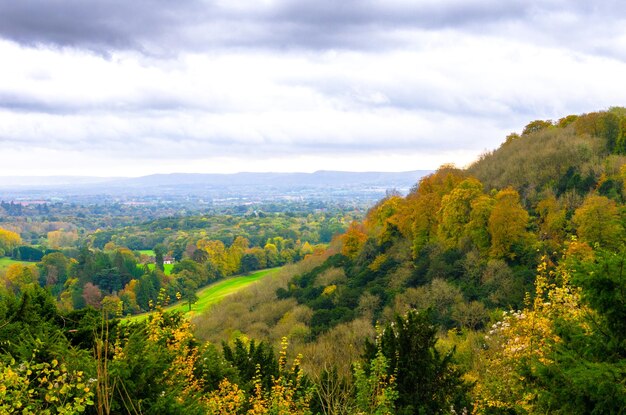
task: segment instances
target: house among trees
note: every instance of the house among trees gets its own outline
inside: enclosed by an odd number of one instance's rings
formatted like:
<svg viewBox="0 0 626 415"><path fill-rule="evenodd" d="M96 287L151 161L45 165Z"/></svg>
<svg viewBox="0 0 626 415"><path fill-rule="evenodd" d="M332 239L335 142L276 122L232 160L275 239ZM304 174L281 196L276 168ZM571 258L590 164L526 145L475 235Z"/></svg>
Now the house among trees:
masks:
<svg viewBox="0 0 626 415"><path fill-rule="evenodd" d="M171 256L167 255L163 257L163 264L173 264L175 261L175 259Z"/></svg>

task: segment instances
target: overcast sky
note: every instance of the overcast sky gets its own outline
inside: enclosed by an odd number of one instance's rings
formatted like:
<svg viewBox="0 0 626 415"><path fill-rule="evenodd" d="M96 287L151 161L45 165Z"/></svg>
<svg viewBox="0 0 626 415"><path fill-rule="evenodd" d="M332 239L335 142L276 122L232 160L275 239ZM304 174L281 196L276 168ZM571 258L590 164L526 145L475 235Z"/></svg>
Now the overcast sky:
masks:
<svg viewBox="0 0 626 415"><path fill-rule="evenodd" d="M448 161L464 167L484 151L497 148L509 132L519 131L532 119L548 119L626 105L626 9L621 1L577 0L300 0L19 0L0 0L0 175L76 175L129 176L175 172L296 171L334 170L387 171L434 169Z"/></svg>

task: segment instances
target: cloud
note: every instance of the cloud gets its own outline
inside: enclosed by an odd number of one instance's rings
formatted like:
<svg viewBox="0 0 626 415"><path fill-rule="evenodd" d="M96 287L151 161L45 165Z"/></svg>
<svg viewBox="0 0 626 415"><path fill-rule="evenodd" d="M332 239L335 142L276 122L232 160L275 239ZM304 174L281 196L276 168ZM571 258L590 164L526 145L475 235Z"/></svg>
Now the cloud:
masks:
<svg viewBox="0 0 626 415"><path fill-rule="evenodd" d="M602 45L588 44L578 33L596 32L592 39L601 36L605 41L621 32L621 25L615 20L626 15L617 1L513 0L426 0L417 2L408 0L346 0L339 2L332 0L188 0L180 2L165 0L94 0L87 2L80 0L21 0L0 3L0 36L24 45L80 48L107 55L116 51L131 50L153 56L167 56L185 51L205 51L236 47L281 50L291 49L312 50L338 49L359 50L383 50L406 47L412 43L413 35L422 31L458 30L479 33L497 33L501 36L533 36L540 42L558 42L602 50Z"/></svg>
<svg viewBox="0 0 626 415"><path fill-rule="evenodd" d="M538 118L554 118L623 104L626 49L623 8L616 2L489 0L362 1L298 0L130 1L24 0L0 3L0 98L0 144L12 155L0 170L0 174L35 168L94 169L105 173L111 165L126 175L156 169L235 170L294 168L302 170L350 168L363 170L371 162L386 170L432 168L448 160L463 165L481 152L498 146L507 134Z"/></svg>

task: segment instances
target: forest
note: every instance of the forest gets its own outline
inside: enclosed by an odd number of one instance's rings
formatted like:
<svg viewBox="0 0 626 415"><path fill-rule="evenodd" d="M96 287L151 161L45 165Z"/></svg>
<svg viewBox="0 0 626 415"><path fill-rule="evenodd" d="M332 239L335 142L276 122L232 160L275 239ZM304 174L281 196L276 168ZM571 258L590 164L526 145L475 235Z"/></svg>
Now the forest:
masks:
<svg viewBox="0 0 626 415"><path fill-rule="evenodd" d="M356 210L195 215L157 218L91 230L74 223L46 230L46 223L6 217L0 224L0 253L12 259L0 275L0 412L30 414L520 414L621 414L626 406L626 279L624 275L626 224L626 108L615 107L609 110L532 122L464 170L448 164L420 180L406 196L393 191L364 213ZM163 310L166 305L213 281L251 270L281 266L272 277L227 297L203 313L191 317ZM123 315L152 311L144 321L123 322ZM169 275L162 266L166 256L175 260Z"/></svg>

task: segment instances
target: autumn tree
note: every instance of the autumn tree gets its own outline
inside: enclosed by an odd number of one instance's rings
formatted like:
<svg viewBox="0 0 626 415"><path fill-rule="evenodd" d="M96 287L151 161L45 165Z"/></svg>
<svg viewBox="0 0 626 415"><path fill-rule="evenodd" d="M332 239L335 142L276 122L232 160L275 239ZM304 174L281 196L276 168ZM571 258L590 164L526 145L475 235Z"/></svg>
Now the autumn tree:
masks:
<svg viewBox="0 0 626 415"><path fill-rule="evenodd" d="M65 247L73 245L78 239L78 234L76 230L66 231L61 229L59 230L51 231L47 233L48 244L51 248L58 249L61 247Z"/></svg>
<svg viewBox="0 0 626 415"><path fill-rule="evenodd" d="M38 285L39 271L35 265L25 265L21 263L13 263L7 269L5 275L5 283L8 288L17 293L22 291L31 286Z"/></svg>
<svg viewBox="0 0 626 415"><path fill-rule="evenodd" d="M553 194L539 201L536 208L539 218L539 239L546 242L551 251L556 251L561 245L565 239L567 224L567 211L559 203Z"/></svg>
<svg viewBox="0 0 626 415"><path fill-rule="evenodd" d="M416 188L407 196L405 201L398 206L398 212L390 219L397 227L403 235L411 240L413 245L413 254L415 255L426 245L437 237L441 204L442 198L453 190L466 176L464 172L450 165L444 165L434 173L421 179Z"/></svg>
<svg viewBox="0 0 626 415"><path fill-rule="evenodd" d="M482 194L471 201L471 210L469 220L465 227L464 233L478 249L482 252L489 250L491 243L491 238L488 227L489 221L495 202L494 198L490 196Z"/></svg>
<svg viewBox="0 0 626 415"><path fill-rule="evenodd" d="M523 130L522 135L523 136L538 132L539 131L549 128L553 126L553 124L551 120L535 120L526 125Z"/></svg>
<svg viewBox="0 0 626 415"><path fill-rule="evenodd" d="M20 235L16 233L6 229L0 228L0 256L4 256L6 254L10 252L16 247L22 243Z"/></svg>
<svg viewBox="0 0 626 415"><path fill-rule="evenodd" d="M82 295L86 305L96 308L100 308L100 302L102 298L102 293L98 287L92 283L88 282L84 286Z"/></svg>
<svg viewBox="0 0 626 415"><path fill-rule="evenodd" d="M587 197L581 207L577 209L572 219L573 222L576 226L577 233L581 240L588 242L592 244L597 243L606 248L617 248L623 243L623 227L621 224L621 218L615 201L609 199L605 197L591 194Z"/></svg>
<svg viewBox="0 0 626 415"><path fill-rule="evenodd" d="M354 259L359 253L361 248L364 244L367 239L364 226L357 222L352 222L346 232L341 236L342 246L342 254L350 258Z"/></svg>
<svg viewBox="0 0 626 415"><path fill-rule="evenodd" d="M439 233L441 240L448 248L456 247L460 238L463 236L466 225L471 221L472 203L482 194L483 186L476 178L468 178L459 183L451 192L443 197L441 203Z"/></svg>
<svg viewBox="0 0 626 415"><path fill-rule="evenodd" d="M515 255L512 250L512 246L517 243L524 241L528 235L526 229L528 222L529 216L525 209L521 206L518 192L510 187L497 193L495 199L495 203L488 221L488 227L491 238L491 256L495 258L513 258Z"/></svg>
<svg viewBox="0 0 626 415"><path fill-rule="evenodd" d="M382 200L369 210L364 222L364 224L369 233L377 240L379 244L390 241L397 232L397 228L393 221L388 220L394 215L395 215L403 199L396 195L392 195Z"/></svg>
<svg viewBox="0 0 626 415"><path fill-rule="evenodd" d="M581 115L575 120L574 125L577 134L587 134L605 139L606 146L606 150L612 152L616 150L616 145L620 135L620 120L618 116L611 112L601 111Z"/></svg>
<svg viewBox="0 0 626 415"><path fill-rule="evenodd" d="M48 254L43 257L39 266L41 273L43 285L48 286L55 286L62 287L68 278L71 261L66 256L59 252L54 252L49 254Z"/></svg>

